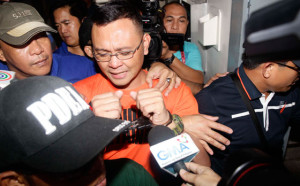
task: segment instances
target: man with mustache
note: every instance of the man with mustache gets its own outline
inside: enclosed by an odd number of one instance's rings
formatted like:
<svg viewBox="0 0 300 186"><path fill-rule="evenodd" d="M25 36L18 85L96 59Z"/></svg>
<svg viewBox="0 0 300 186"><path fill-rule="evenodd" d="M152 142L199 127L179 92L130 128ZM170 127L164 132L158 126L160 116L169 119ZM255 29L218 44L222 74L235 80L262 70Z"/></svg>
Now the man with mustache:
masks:
<svg viewBox="0 0 300 186"><path fill-rule="evenodd" d="M93 63L87 63L84 61L78 61L75 66L74 63L76 56L69 56L53 54L52 55L51 44L46 32L51 32L56 33L56 31L46 24L36 9L29 5L22 3L7 2L0 5L0 70L7 70L14 71L16 79L22 79L33 76L49 75L59 77L71 83L73 83L90 76L94 75L96 72ZM163 89L168 88L169 92L175 85L175 84L180 82L175 73L160 63L155 63L149 71L147 82L151 84L153 79L160 78L160 77L164 80L158 85ZM165 84L165 77L170 77L173 81L169 84Z"/></svg>
<svg viewBox="0 0 300 186"><path fill-rule="evenodd" d="M151 37L148 33L144 33L141 15L137 9L125 1L112 1L96 9L91 17L93 24L91 30L91 36L92 46L85 46L85 51L90 57L95 59L102 73L89 77L74 84L74 87L86 98L86 102L90 103L96 116L99 116L116 119L120 118L131 121L136 120L140 121L140 118L147 118L152 125L164 125L174 130L175 134L180 134L184 130L189 129L188 125L184 125L179 116L198 114L196 101L190 89L183 83L167 95L155 88L151 88L145 83L147 72L142 69L144 55L148 55ZM147 141L147 131L141 124L107 147L104 154L104 159L130 158L140 164L158 180L159 184L163 185L168 175L160 172L160 171L151 160L149 145ZM203 147L195 141L199 145L200 151L198 158L193 159L203 164L209 165L209 159ZM191 125L197 125L193 121ZM158 82L154 80L154 85Z"/></svg>

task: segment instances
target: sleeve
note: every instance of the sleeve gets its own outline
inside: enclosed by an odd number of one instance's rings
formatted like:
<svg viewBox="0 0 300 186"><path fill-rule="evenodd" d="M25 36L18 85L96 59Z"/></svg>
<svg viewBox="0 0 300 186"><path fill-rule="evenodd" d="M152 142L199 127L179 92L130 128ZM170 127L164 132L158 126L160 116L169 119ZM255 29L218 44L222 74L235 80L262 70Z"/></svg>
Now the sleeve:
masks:
<svg viewBox="0 0 300 186"><path fill-rule="evenodd" d="M188 115L198 114L197 108L198 106L197 102L191 91L189 87L182 82L180 86L176 89L172 90L168 97L168 102L172 102L169 104L174 104L171 110L168 110L173 114L177 114L181 116ZM168 109L170 108L169 105L166 105Z"/></svg>
<svg viewBox="0 0 300 186"><path fill-rule="evenodd" d="M198 109L199 113L204 114L210 115L213 116L219 116L219 113L217 113L217 106L215 103L214 96L213 91L214 93L214 89L210 89L210 87L203 89L198 93L195 96L196 99L198 104Z"/></svg>
<svg viewBox="0 0 300 186"><path fill-rule="evenodd" d="M202 71L203 73L202 62L201 55L199 50L196 44L192 43L189 43L188 47L187 48L188 52L187 53L188 56L186 58L186 65L196 70Z"/></svg>

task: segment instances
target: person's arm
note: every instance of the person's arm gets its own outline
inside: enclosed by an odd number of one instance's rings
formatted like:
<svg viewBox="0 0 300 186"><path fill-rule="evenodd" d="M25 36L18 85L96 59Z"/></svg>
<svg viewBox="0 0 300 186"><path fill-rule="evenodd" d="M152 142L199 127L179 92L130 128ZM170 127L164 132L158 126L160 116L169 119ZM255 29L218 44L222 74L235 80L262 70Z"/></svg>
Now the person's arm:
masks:
<svg viewBox="0 0 300 186"><path fill-rule="evenodd" d="M167 88L166 93L165 91L165 96L167 96L175 86L176 89L180 84L181 80L174 71L170 70L167 66L160 62L155 62L153 63L152 63L148 73L147 74L146 81L149 85L150 88L152 88L152 80L155 79L159 79L159 81L154 88L158 88L161 92ZM167 78L171 78L169 83L166 80Z"/></svg>
<svg viewBox="0 0 300 186"><path fill-rule="evenodd" d="M219 133L216 131L221 131L230 134L233 132L232 129L222 124L216 122L219 118L207 115L201 114L197 114L199 115L187 115L182 117L182 120L184 124L185 128L185 132L189 133L196 137L196 139L200 140L200 142L206 151L211 155L213 155L213 150L209 147L208 143L220 149L221 150L225 150L226 146L230 144L230 141Z"/></svg>
<svg viewBox="0 0 300 186"><path fill-rule="evenodd" d="M170 66L170 67L182 80L185 84L190 87L192 92L194 95L200 91L203 87L204 78L203 76L203 72L196 70L195 70L184 64L177 58L175 57L173 62Z"/></svg>
<svg viewBox="0 0 300 186"><path fill-rule="evenodd" d="M182 179L188 183L189 183L195 186L216 186L220 182L221 178L218 174L214 172L211 168L206 166L202 166L192 162L188 162L187 164L186 162L186 167L192 172L188 172L182 169L181 169L179 173ZM184 186L187 184L182 184L182 186Z"/></svg>
<svg viewBox="0 0 300 186"><path fill-rule="evenodd" d="M191 88L193 94L195 94L201 90L203 85L204 79L203 74L204 73L199 70L196 70L190 67L183 63L176 57L175 57L171 64L169 66L182 80L184 82ZM169 50L169 49L168 45L164 42L163 43L163 48L161 58L163 60L171 58L174 52L174 51Z"/></svg>
<svg viewBox="0 0 300 186"><path fill-rule="evenodd" d="M222 137L226 136L228 138L233 131L228 127L223 124L227 124L221 122L222 123L222 127L221 128L221 124L217 125L214 123L206 124L207 128L205 133L201 135L199 133L199 137L203 146L204 146L208 153L212 155L213 151L212 150L208 144L211 144L215 146L221 150L224 150L225 145L229 144L227 140L226 142L226 138L218 138L221 136L215 135L220 133L221 132L225 132ZM205 118L208 119L208 116L219 116L223 115L218 112L218 107L220 103L215 101L216 97L220 96L220 91L219 93L218 88L209 87L202 90L197 94L195 96L196 99L198 104L198 111L204 116L203 114L206 114ZM190 125L191 129L195 131L195 127L201 127L200 123L204 123L199 116L197 119L199 123L197 126L195 125ZM215 122L217 121L220 123L220 117L216 118L215 117ZM206 129L202 128L199 128L202 132ZM213 128L214 130L209 131L211 130L208 129ZM219 126L218 129L214 127ZM214 118L210 118L211 121Z"/></svg>
<svg viewBox="0 0 300 186"><path fill-rule="evenodd" d="M191 91L187 86L186 84L182 83L177 89L171 92L166 103L169 107L168 108L171 113L183 117L187 115L194 115L198 114L198 110L197 102ZM202 165L210 166L210 160L208 154L201 143L199 139L191 133L187 133L190 135L194 142L200 150L200 151L197 155L193 160L194 161ZM176 126L176 122L174 122L167 126L173 130ZM183 121L183 132L186 131L186 127L190 127L186 125L185 125Z"/></svg>

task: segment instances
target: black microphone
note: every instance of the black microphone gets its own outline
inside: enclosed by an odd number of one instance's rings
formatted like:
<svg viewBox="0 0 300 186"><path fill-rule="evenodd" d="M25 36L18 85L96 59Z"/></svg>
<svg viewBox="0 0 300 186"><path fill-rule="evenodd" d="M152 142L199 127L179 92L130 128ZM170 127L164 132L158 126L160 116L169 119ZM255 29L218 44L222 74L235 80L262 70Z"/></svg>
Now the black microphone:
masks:
<svg viewBox="0 0 300 186"><path fill-rule="evenodd" d="M271 5L259 10L252 13L250 17L247 21L245 27L245 41L243 45L245 49L245 53L243 57L246 57L251 60L260 61L286 61L300 59L300 30L299 32L300 24L300 9L299 11L300 4L300 0L285 0Z"/></svg>
<svg viewBox="0 0 300 186"><path fill-rule="evenodd" d="M153 127L150 131L148 135L148 141L150 146L152 146L169 139L175 137L175 133L172 130L165 126L159 125L154 127ZM183 169L189 172L189 171L185 165L184 161L182 160L175 162L171 165L176 173L179 173L180 169Z"/></svg>

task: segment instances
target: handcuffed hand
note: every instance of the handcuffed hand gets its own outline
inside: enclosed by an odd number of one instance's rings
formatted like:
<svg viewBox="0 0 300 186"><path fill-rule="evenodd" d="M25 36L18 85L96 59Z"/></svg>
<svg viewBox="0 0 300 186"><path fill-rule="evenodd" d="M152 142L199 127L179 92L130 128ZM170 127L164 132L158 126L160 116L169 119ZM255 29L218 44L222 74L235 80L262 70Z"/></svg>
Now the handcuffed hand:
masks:
<svg viewBox="0 0 300 186"><path fill-rule="evenodd" d="M157 88L152 88L150 89L144 89L137 92L133 92L135 91L130 92L131 97L136 100L136 102L137 108L141 111L144 116L150 119L153 124L160 125L168 122L170 118L168 111L165 106L162 94Z"/></svg>
<svg viewBox="0 0 300 186"><path fill-rule="evenodd" d="M120 91L106 93L97 95L91 100L93 111L96 116L109 118L114 119L119 119L121 115L122 109L120 101L121 96L122 98L123 92L119 90Z"/></svg>

